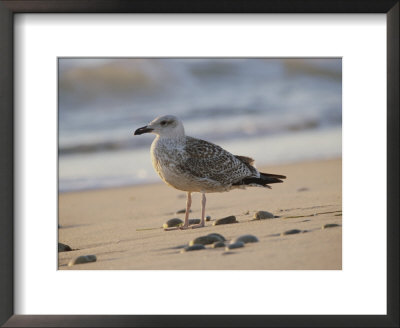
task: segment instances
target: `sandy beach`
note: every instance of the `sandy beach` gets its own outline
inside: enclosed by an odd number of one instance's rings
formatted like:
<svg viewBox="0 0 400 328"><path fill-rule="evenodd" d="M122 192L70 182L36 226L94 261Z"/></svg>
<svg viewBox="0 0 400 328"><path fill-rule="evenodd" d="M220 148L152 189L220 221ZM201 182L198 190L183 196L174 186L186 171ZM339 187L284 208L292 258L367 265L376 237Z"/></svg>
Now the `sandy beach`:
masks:
<svg viewBox="0 0 400 328"><path fill-rule="evenodd" d="M223 193L207 194L206 214L212 217L204 228L180 231L164 231L161 225L168 220L175 217L183 219L184 215L175 213L185 207L186 194L163 183L110 189L63 193L59 194L59 242L69 245L73 251L59 252L58 264L60 270L135 270L139 269L162 270L176 269L199 270L254 270L258 269L299 270L342 270L342 159L333 159L265 167L260 171L286 175L287 179L284 183L272 185L272 189L251 188ZM211 233L220 233L229 241L244 234L252 234L260 240L256 243L246 243L245 247L227 251L223 248L212 248L207 244L206 249L181 253L182 248L195 238ZM97 258L96 262L68 266L69 261L79 255L93 255ZM200 194L193 194L192 212L190 218L200 218ZM234 215L240 223L213 226L214 220ZM258 211L267 211L273 213L275 218L253 221L253 214ZM285 231L299 229L299 233L283 235ZM323 228L327 224L332 226Z"/></svg>

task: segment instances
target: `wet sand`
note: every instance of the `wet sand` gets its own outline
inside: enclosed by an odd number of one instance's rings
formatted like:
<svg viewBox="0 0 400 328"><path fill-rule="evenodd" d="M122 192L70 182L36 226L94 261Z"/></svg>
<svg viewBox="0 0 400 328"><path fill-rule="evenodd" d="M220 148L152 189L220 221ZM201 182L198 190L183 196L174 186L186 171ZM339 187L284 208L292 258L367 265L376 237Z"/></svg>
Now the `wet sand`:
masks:
<svg viewBox="0 0 400 328"><path fill-rule="evenodd" d="M74 250L59 253L59 269L66 270L136 270L141 269L160 270L177 269L200 270L242 270L297 269L341 270L342 264L342 159L334 159L266 167L260 170L264 172L287 175L285 183L272 185L272 189L251 188L223 193L207 194L206 215L210 215L211 219L204 228L180 231L164 231L161 225L169 219L176 217L183 219L184 215L174 213L185 207L186 194L162 183L149 185L59 194L59 242L69 245ZM245 234L252 234L260 240L256 243L247 243L245 247L227 251L223 248L212 249L208 244L204 250L181 253L182 248L195 238L211 233L219 233L229 240ZM96 255L96 262L68 266L69 261L79 255ZM190 218L200 218L200 194L193 194L192 211ZM214 220L234 214L240 223L212 226ZM253 221L253 214L258 211L267 211L274 214L276 218ZM295 229L302 232L294 234L281 235L286 231ZM336 225L328 228L321 228L327 224Z"/></svg>

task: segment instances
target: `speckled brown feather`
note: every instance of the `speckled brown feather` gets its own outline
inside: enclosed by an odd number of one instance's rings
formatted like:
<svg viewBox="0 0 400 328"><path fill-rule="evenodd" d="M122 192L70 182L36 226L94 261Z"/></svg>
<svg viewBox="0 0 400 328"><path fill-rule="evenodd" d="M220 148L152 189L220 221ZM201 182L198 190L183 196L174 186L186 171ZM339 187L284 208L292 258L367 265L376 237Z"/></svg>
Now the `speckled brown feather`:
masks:
<svg viewBox="0 0 400 328"><path fill-rule="evenodd" d="M185 161L182 165L184 169L189 171L195 176L201 178L205 178L216 181L223 185L231 185L238 181L242 180L243 178L252 176L257 177L257 170L254 168L250 169L248 164L217 145L206 141L190 137L186 137L186 145L185 150L187 157Z"/></svg>

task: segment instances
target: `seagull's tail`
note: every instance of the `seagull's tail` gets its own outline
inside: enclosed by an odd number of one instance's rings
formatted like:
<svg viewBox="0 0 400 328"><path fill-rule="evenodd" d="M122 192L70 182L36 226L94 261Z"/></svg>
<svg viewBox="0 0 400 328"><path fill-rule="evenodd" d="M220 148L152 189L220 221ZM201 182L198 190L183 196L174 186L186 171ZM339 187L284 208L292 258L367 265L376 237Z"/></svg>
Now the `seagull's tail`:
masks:
<svg viewBox="0 0 400 328"><path fill-rule="evenodd" d="M266 183L270 183L268 184L276 183L280 183L284 182L280 179L286 179L286 176L282 175L273 174L265 173L260 172L260 178L264 180L265 181L270 181Z"/></svg>
<svg viewBox="0 0 400 328"><path fill-rule="evenodd" d="M270 188L269 184L278 183L283 183L282 179L286 179L286 176L273 174L265 173L260 172L260 177L249 177L245 178L238 182L233 185L238 186L254 186Z"/></svg>

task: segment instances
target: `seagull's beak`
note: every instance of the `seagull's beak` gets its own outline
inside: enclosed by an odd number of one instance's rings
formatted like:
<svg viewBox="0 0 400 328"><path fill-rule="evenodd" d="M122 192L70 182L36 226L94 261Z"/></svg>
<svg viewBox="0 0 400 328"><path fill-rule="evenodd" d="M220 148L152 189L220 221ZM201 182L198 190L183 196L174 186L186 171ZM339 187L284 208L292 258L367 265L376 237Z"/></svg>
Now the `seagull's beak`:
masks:
<svg viewBox="0 0 400 328"><path fill-rule="evenodd" d="M149 128L148 126L143 126L145 127L138 128L134 133L134 135L140 135L145 133L149 133L149 132L153 131L153 128Z"/></svg>

